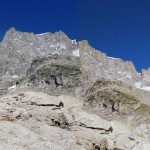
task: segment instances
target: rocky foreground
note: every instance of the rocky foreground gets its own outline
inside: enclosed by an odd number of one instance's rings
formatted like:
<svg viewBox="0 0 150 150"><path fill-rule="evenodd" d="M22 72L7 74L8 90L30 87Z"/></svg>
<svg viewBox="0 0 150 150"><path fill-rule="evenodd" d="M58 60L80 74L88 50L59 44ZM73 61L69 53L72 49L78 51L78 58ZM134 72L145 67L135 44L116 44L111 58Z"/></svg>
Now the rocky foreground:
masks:
<svg viewBox="0 0 150 150"><path fill-rule="evenodd" d="M121 85L117 89L118 83L101 80L90 89L89 89L84 97L77 97L64 95L56 96L51 96L45 93L30 91L26 89L19 88L9 92L10 93L0 98L0 149L5 150L46 150L118 150L150 150L150 106L139 101L133 94L129 93L128 87Z"/></svg>
<svg viewBox="0 0 150 150"><path fill-rule="evenodd" d="M0 44L0 150L150 150L150 70L143 70L141 74L136 72L134 65L130 62L124 61L120 59L107 57L106 54L97 51L90 46L87 41L76 42L75 40L71 40L62 32L48 33L37 35L30 33L23 33L11 28L6 34L3 40Z"/></svg>

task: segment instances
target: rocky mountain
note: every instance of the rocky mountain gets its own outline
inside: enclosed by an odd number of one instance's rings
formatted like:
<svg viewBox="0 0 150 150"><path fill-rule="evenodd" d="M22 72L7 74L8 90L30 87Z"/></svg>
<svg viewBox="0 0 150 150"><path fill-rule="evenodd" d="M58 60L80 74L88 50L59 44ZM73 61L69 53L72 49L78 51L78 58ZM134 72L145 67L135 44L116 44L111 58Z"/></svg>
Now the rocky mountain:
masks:
<svg viewBox="0 0 150 150"><path fill-rule="evenodd" d="M89 45L87 41L83 41L77 42L68 38L63 32L49 33L40 34L36 35L32 33L25 33L17 31L15 28L10 28L7 32L3 40L0 44L0 66L1 84L5 87L1 87L1 91L2 90L6 91L12 83L14 79L21 78L25 77L28 69L29 69L32 62L35 58L40 57L45 57L56 54L58 55L71 56L79 57L80 63L80 67L82 70L82 75L84 83L84 88L87 89L97 80L102 78L114 80L120 80L133 86L146 90L150 90L150 70L143 70L141 74L137 72L132 62L124 61L118 58L112 58L101 52L96 50Z"/></svg>
<svg viewBox="0 0 150 150"><path fill-rule="evenodd" d="M18 31L14 28L10 28L6 33L3 40L0 44L0 95L0 149L5 150L42 150L122 150L150 150L150 144L150 69L144 70L140 73L137 72L132 62L124 61L118 58L109 57L100 51L96 50L89 45L88 41L80 41L72 40L63 32L36 34Z"/></svg>

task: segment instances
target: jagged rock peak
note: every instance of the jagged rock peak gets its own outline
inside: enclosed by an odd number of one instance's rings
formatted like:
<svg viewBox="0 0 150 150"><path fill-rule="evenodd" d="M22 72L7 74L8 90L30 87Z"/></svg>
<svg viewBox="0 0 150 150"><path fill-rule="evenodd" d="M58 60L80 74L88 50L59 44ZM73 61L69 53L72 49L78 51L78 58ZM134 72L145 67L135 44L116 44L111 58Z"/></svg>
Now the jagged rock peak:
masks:
<svg viewBox="0 0 150 150"><path fill-rule="evenodd" d="M16 31L15 27L11 27L7 32L16 32Z"/></svg>
<svg viewBox="0 0 150 150"><path fill-rule="evenodd" d="M16 34L17 31L16 30L14 27L12 27L7 31L6 32L3 40L7 39L11 37L15 34Z"/></svg>
<svg viewBox="0 0 150 150"><path fill-rule="evenodd" d="M55 32L56 35L60 37L69 39L69 38L64 32L60 30L59 32Z"/></svg>
<svg viewBox="0 0 150 150"><path fill-rule="evenodd" d="M54 33L48 32L37 34L36 34L32 32L22 32L18 30L14 27L11 27L11 28L7 30L5 35L4 38L8 38L8 36L16 35L17 33L20 34L26 34L38 36L44 36L49 34L50 35L54 35L58 37L69 39L69 38L64 32L60 30L60 31Z"/></svg>

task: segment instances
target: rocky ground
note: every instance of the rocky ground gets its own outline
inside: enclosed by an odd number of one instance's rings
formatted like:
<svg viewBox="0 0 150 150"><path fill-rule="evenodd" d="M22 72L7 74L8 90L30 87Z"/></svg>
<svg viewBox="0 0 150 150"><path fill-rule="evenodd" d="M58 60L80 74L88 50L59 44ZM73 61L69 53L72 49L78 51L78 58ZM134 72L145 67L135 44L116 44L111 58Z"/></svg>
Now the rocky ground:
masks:
<svg viewBox="0 0 150 150"><path fill-rule="evenodd" d="M121 102L118 106L118 96L120 99L122 95L114 95L114 104L110 103L110 101L100 101L99 97L94 97L92 103L90 97L97 94L96 93L101 90L102 84L104 89L118 86L115 83L111 82L111 86L105 81L100 81L87 91L86 96L78 97L64 95L56 96L51 96L45 93L32 91L25 88L16 88L0 98L0 149L5 150L54 150L150 150L150 126L148 111L141 115L137 115L134 111L144 105L144 109L150 110L148 105L141 103L131 96L128 102ZM134 101L136 104L126 110L126 105ZM110 95L108 94L102 95L108 99ZM128 110L132 108L132 113ZM122 89L126 89L122 85Z"/></svg>

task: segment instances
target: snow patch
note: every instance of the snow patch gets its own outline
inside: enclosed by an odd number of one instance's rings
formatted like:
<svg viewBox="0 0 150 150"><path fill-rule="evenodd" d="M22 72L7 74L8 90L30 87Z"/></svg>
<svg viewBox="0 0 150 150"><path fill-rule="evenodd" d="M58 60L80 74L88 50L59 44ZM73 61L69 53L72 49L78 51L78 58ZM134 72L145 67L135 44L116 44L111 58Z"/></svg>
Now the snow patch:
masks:
<svg viewBox="0 0 150 150"><path fill-rule="evenodd" d="M141 87L141 82L136 82L135 85L136 88L147 91L150 91L150 87L149 86L145 86Z"/></svg>
<svg viewBox="0 0 150 150"><path fill-rule="evenodd" d="M73 51L73 55L76 56L78 56L79 58L80 54L79 52L81 51L78 49L77 49Z"/></svg>
<svg viewBox="0 0 150 150"><path fill-rule="evenodd" d="M140 89L148 91L150 91L150 87L141 87Z"/></svg>
<svg viewBox="0 0 150 150"><path fill-rule="evenodd" d="M108 57L106 58L113 59L118 59L120 58Z"/></svg>
<svg viewBox="0 0 150 150"><path fill-rule="evenodd" d="M47 34L47 31L46 33L36 34L36 36L41 36Z"/></svg>

